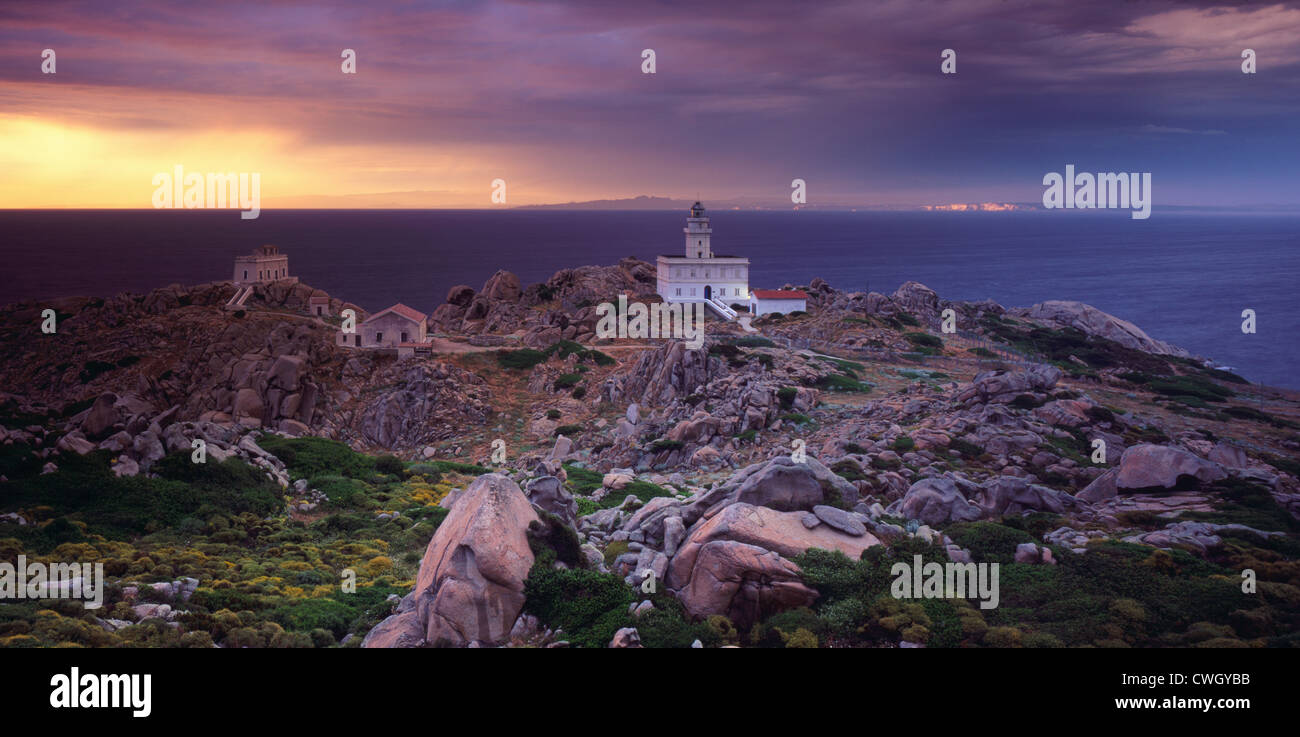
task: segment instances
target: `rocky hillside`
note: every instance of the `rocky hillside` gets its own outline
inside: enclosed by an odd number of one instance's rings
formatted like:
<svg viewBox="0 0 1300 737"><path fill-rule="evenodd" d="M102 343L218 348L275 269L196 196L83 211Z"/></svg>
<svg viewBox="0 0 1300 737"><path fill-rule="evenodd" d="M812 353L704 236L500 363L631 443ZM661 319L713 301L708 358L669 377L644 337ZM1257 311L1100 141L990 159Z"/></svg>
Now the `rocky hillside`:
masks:
<svg viewBox="0 0 1300 737"><path fill-rule="evenodd" d="M569 269L531 287L500 271L478 290L457 286L429 319L435 355L408 359L336 346L337 321L308 316L308 298L328 295L301 284L265 285L237 312L222 307L235 290L225 282L115 297L20 304L0 309L0 337L12 348L1 365L0 546L7 557L99 556L114 563L113 617L60 607L58 627L24 610L0 621L0 644L52 644L74 629L81 644L117 644L136 636L203 646L316 645L758 646L1250 646L1295 644L1300 604L1300 403L1295 393L1254 386L1087 304L1051 301L1025 308L945 300L922 284L908 283L892 294L840 292L819 279L808 285L808 312L754 319L751 333L734 324L710 323L706 344L595 340L594 304L622 295L653 302L653 266L630 258L614 266ZM1000 605L984 610L974 598L898 600L889 594L890 568L917 555L935 561L1002 565ZM364 597L340 595L347 566ZM40 331L45 308L58 312L57 332ZM212 464L193 464L189 456L200 439ZM1259 583L1249 594L1240 583L1247 570ZM957 333L939 328L951 308ZM331 297L332 314L350 305Z"/></svg>

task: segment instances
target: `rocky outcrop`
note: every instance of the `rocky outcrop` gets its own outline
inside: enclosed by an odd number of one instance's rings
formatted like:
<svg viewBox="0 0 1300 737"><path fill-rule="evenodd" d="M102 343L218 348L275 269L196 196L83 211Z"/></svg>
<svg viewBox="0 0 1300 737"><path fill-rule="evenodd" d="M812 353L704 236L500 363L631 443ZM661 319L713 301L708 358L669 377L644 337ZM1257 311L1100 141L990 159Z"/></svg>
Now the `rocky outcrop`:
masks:
<svg viewBox="0 0 1300 737"><path fill-rule="evenodd" d="M1033 366L1023 370L1007 371L1000 370L984 372L976 375L971 383L959 390L955 398L957 402L974 403L1005 403L1011 401L1022 394L1036 392L1040 393L1049 391L1054 388L1062 376L1062 372L1056 367L1044 364Z"/></svg>
<svg viewBox="0 0 1300 737"><path fill-rule="evenodd" d="M1242 533L1263 540L1276 536L1283 537L1286 533L1273 531L1263 531L1240 524L1219 524L1190 521L1181 521L1168 524L1165 528L1124 538L1125 542L1139 543L1161 548L1187 548L1203 555L1207 550L1222 543L1221 532Z"/></svg>
<svg viewBox="0 0 1300 737"><path fill-rule="evenodd" d="M981 509L968 501L959 490L952 479L939 477L922 479L913 484L902 498L890 505L887 509L888 514L911 520L914 519L932 527L951 522L979 520L981 516Z"/></svg>
<svg viewBox="0 0 1300 737"><path fill-rule="evenodd" d="M430 542L420 566L415 589L403 601L397 612L367 634L363 647L388 647L492 645L505 642L524 605L523 584L535 559L527 539L528 524L539 519L524 494L512 480L496 473L478 477L460 496Z"/></svg>
<svg viewBox="0 0 1300 737"><path fill-rule="evenodd" d="M555 476L545 475L530 480L526 487L526 495L531 503L537 508L543 511L558 516L565 524L575 528L577 524L577 504L572 495Z"/></svg>
<svg viewBox="0 0 1300 737"><path fill-rule="evenodd" d="M1043 486L1029 483L1020 478L1003 476L989 480L983 484L973 498L974 503L978 506L985 517L992 517L1024 514L1031 512L1049 512L1060 514L1079 506L1079 500L1070 494Z"/></svg>
<svg viewBox="0 0 1300 737"><path fill-rule="evenodd" d="M928 322L938 318L940 301L936 292L928 287L915 281L908 281L901 285L892 296L894 303L901 307L903 311L924 319Z"/></svg>
<svg viewBox="0 0 1300 737"><path fill-rule="evenodd" d="M1034 319L1074 328L1090 335L1095 335L1115 342L1125 347L1154 354L1186 357L1190 355L1186 350L1165 342L1153 339L1135 325L1082 302L1052 300L1033 305L1027 311L1027 316Z"/></svg>
<svg viewBox="0 0 1300 737"><path fill-rule="evenodd" d="M602 389L603 396L609 401L621 404L633 401L649 406L662 406L703 390L713 376L721 372L721 362L711 358L705 348L689 349L683 341L670 341L642 354L633 367L626 375L612 379Z"/></svg>
<svg viewBox="0 0 1300 737"><path fill-rule="evenodd" d="M696 617L724 613L743 630L774 612L810 604L817 594L801 582L798 567L787 559L812 548L840 551L855 561L867 547L879 544L879 540L865 531L859 535L851 535L829 525L819 524L809 528L804 522L805 513L788 512L737 502L726 507L715 515L692 528L668 567L667 586L676 592L689 613Z"/></svg>
<svg viewBox="0 0 1300 737"><path fill-rule="evenodd" d="M1132 446L1123 453L1115 480L1117 488L1121 491L1130 491L1155 488L1169 489L1207 484L1226 478L1227 474L1219 464L1201 458L1181 448L1148 444Z"/></svg>
<svg viewBox="0 0 1300 737"><path fill-rule="evenodd" d="M779 456L766 463L747 468L729 481L729 485L739 484L728 498L729 503L742 503L768 507L780 511L811 510L816 506L826 504L845 504L850 506L857 501L857 488L812 457L801 463L795 463L789 456Z"/></svg>
<svg viewBox="0 0 1300 737"><path fill-rule="evenodd" d="M468 426L482 424L492 415L491 393L482 379L476 375L450 364L441 362L422 362L413 364L396 363L373 379L380 389L362 397L351 424L363 442L386 449L403 450L415 448L460 434Z"/></svg>
<svg viewBox="0 0 1300 737"><path fill-rule="evenodd" d="M1120 458L1118 467L1109 469L1095 479L1076 495L1078 499L1095 504L1120 495L1145 491L1195 488L1227 478L1227 471L1219 463L1204 459L1182 448L1149 444L1141 444L1126 449Z"/></svg>

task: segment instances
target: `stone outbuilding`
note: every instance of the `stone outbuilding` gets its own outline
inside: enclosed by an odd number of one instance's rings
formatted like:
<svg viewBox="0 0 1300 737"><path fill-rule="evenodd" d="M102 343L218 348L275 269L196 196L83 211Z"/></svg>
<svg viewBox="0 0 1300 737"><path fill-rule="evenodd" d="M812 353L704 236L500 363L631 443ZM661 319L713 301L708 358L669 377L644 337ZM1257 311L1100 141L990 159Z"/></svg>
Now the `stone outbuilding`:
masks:
<svg viewBox="0 0 1300 737"><path fill-rule="evenodd" d="M328 296L311 296L309 299L309 314L318 317L327 317L331 315L330 308L330 300Z"/></svg>
<svg viewBox="0 0 1300 737"><path fill-rule="evenodd" d="M339 331L339 344L350 347L399 349L402 344L425 344L429 342L427 334L427 315L403 304L399 303L370 316L358 326L355 333L350 334Z"/></svg>

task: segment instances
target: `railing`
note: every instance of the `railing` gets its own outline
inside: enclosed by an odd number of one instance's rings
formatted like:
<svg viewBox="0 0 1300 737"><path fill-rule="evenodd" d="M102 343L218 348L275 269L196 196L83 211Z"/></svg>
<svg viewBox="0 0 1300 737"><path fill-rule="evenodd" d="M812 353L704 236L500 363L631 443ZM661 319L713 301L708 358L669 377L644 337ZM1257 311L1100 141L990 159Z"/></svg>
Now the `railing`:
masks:
<svg viewBox="0 0 1300 737"><path fill-rule="evenodd" d="M242 306L254 290L252 286L246 287L238 287L236 291L225 305L228 308L234 308Z"/></svg>
<svg viewBox="0 0 1300 737"><path fill-rule="evenodd" d="M729 321L734 321L737 316L736 312L717 297L713 297L705 301Z"/></svg>

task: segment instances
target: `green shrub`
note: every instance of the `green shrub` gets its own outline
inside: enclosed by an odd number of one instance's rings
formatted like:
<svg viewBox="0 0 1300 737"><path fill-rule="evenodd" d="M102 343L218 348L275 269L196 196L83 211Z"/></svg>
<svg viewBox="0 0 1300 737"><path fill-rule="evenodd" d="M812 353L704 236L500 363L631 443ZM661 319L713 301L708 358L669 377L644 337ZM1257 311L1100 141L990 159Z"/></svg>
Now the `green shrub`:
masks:
<svg viewBox="0 0 1300 737"><path fill-rule="evenodd" d="M1209 402L1222 402L1231 397L1235 396L1235 392L1206 378L1198 376L1156 376L1143 372L1138 371L1121 374L1120 378L1135 384L1142 385L1156 393L1171 397L1189 397Z"/></svg>
<svg viewBox="0 0 1300 737"><path fill-rule="evenodd" d="M524 370L529 369L547 360L548 354L544 352L529 348L513 350L503 350L494 352L499 366L506 369Z"/></svg>
<svg viewBox="0 0 1300 737"><path fill-rule="evenodd" d="M566 473L567 484L574 493L584 497L603 487L603 475L571 463L567 463L562 465Z"/></svg>
<svg viewBox="0 0 1300 737"><path fill-rule="evenodd" d="M902 336L915 346L920 347L941 348L944 342L938 337L928 333L914 332L907 332Z"/></svg>
<svg viewBox="0 0 1300 737"><path fill-rule="evenodd" d="M478 465L460 462L439 460L432 463L440 471L444 473L454 473L465 475L477 476L493 472L492 470Z"/></svg>
<svg viewBox="0 0 1300 737"><path fill-rule="evenodd" d="M864 393L869 392L873 389L872 385L841 374L832 374L819 377L814 384L818 387L827 391L860 392Z"/></svg>
<svg viewBox="0 0 1300 737"><path fill-rule="evenodd" d="M353 450L344 443L320 437L288 438L265 434L257 439L258 445L281 460L295 478L308 478L319 475L339 475L355 478L369 478L376 468L374 460Z"/></svg>
<svg viewBox="0 0 1300 737"><path fill-rule="evenodd" d="M311 487L324 493L330 505L334 507L346 507L353 504L365 495L366 486L358 480L335 475L313 477L308 483Z"/></svg>
<svg viewBox="0 0 1300 737"><path fill-rule="evenodd" d="M556 390L575 386L580 382L582 378L581 374L575 373L561 375L555 379L553 386Z"/></svg>
<svg viewBox="0 0 1300 737"><path fill-rule="evenodd" d="M634 625L637 629L642 645L649 648L690 648L695 640L699 640L704 647L711 647L723 644L719 631L705 622L694 623L690 622L681 604L672 596L661 594L652 597L655 608L633 619Z"/></svg>
<svg viewBox="0 0 1300 737"><path fill-rule="evenodd" d="M628 607L634 601L633 590L619 576L580 569L556 569L547 560L539 560L532 568L524 584L525 603L524 611L534 615L546 627L563 629L569 642L576 647L605 648L618 629L631 625Z"/></svg>
<svg viewBox="0 0 1300 737"><path fill-rule="evenodd" d="M390 475L402 475L406 469L406 463L396 456L390 454L386 454L375 457L374 461L375 469L380 473Z"/></svg>
<svg viewBox="0 0 1300 737"><path fill-rule="evenodd" d="M1006 564L1014 562L1014 555L1017 544L1037 541L1026 531L991 522L983 521L980 522L964 522L951 525L943 530L961 547L970 550L973 561Z"/></svg>
<svg viewBox="0 0 1300 737"><path fill-rule="evenodd" d="M798 393L798 389L794 387L783 387L777 390L777 397L782 407L789 410L793 406L793 402Z"/></svg>
<svg viewBox="0 0 1300 737"><path fill-rule="evenodd" d="M868 480L869 478L863 471L860 465L855 461L847 458L836 462L831 466L831 470L843 478L850 481L863 480Z"/></svg>
<svg viewBox="0 0 1300 737"><path fill-rule="evenodd" d="M120 540L143 533L178 525L186 518L214 512L234 514L249 513L264 516L281 507L280 488L261 471L236 458L193 465L187 452L167 456L153 466L160 478L150 478L142 475L117 477L110 470L110 454L106 451L94 451L83 456L66 454L60 457L59 471L15 480L6 485L3 503L6 509L43 505L51 508L50 518L66 516L71 520L85 521L89 532ZM64 537L80 535L61 523L58 534ZM54 530L42 535L48 539Z"/></svg>

